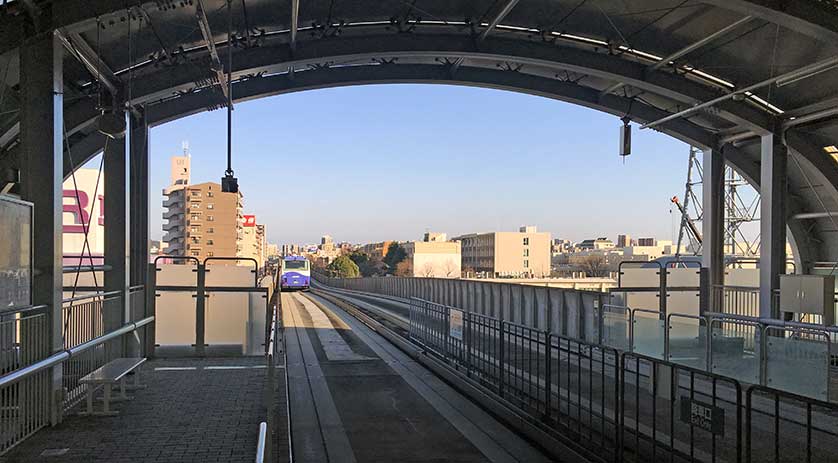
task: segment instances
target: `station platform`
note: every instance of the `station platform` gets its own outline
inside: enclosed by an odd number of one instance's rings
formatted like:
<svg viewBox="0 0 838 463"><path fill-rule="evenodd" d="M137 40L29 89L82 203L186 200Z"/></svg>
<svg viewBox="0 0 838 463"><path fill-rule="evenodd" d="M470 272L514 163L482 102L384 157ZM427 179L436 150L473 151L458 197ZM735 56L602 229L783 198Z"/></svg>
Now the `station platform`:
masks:
<svg viewBox="0 0 838 463"><path fill-rule="evenodd" d="M291 432L296 460L303 462L390 462L394 461L415 462L453 461L464 462L544 462L552 460L368 327L328 301L310 293L282 293L282 302L286 342L292 424Z"/></svg>
<svg viewBox="0 0 838 463"><path fill-rule="evenodd" d="M133 400L113 403L112 408L119 411L119 415L111 417L70 415L58 426L44 428L0 458L0 462L114 462L252 462L258 438L258 424L266 419L263 398L266 373L265 360L261 357L241 357L236 358L201 358L151 359L142 367L141 378L147 388L130 392ZM284 400L278 403L280 416L285 414ZM288 455L287 447L279 449L279 455ZM284 382L276 393L284 395ZM278 426L282 427L286 421L277 419Z"/></svg>

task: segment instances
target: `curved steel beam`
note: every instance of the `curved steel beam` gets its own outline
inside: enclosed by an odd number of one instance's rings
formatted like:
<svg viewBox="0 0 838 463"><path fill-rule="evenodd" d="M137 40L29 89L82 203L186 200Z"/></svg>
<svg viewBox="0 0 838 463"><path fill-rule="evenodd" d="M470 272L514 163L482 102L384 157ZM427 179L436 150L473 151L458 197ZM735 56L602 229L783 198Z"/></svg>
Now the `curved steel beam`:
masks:
<svg viewBox="0 0 838 463"><path fill-rule="evenodd" d="M654 119L664 111L614 95L602 98L598 91L570 83L508 71L465 67L453 79L444 67L433 65L369 65L296 72L293 78L285 74L234 82L234 93L237 102L309 90L357 85L411 83L460 85L511 91L544 97L579 105L618 116L624 114L631 103L638 122ZM155 126L204 111L207 105L212 103L214 97L211 88L147 106L146 113L150 125ZM697 126L684 120L668 122L660 131L687 143L697 146L712 146L716 141L716 137ZM749 155L730 144L724 147L726 159L756 188L759 184L759 164ZM73 146L73 155L78 165L101 151L103 136L95 133ZM812 260L811 246L797 246L797 243L810 243L805 237L807 232L799 223L790 223L789 235L793 240L795 251L804 261ZM791 214L800 209L793 204L789 209Z"/></svg>

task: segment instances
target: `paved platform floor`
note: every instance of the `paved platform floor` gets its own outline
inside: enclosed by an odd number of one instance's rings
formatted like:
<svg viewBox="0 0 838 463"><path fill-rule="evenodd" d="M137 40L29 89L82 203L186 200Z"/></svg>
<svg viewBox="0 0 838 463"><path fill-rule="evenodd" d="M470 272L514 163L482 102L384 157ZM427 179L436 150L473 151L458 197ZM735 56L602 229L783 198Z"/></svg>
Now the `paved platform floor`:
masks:
<svg viewBox="0 0 838 463"><path fill-rule="evenodd" d="M282 293L282 300L288 361L289 388L295 456L298 462L530 462L549 461L544 455L365 325L329 302L308 293Z"/></svg>
<svg viewBox="0 0 838 463"><path fill-rule="evenodd" d="M150 359L143 368L143 381L148 388L132 392L134 400L113 404L120 414L114 417L86 417L70 414L59 426L43 429L1 458L0 462L158 462L252 462L255 456L259 423L265 420L264 393L266 371L264 357L241 357L237 358L208 358ZM279 381L277 394L284 398L284 381ZM282 415L285 405L283 400L278 403Z"/></svg>

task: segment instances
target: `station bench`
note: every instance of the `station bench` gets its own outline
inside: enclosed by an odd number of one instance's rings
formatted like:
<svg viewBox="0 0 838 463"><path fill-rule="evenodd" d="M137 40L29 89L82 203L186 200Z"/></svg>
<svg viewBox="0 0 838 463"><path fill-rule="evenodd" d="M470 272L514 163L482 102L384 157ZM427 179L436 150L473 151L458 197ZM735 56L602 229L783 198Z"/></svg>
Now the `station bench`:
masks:
<svg viewBox="0 0 838 463"><path fill-rule="evenodd" d="M80 379L80 384L87 384L87 410L81 415L100 415L109 416L118 415L117 411L110 410L110 401L115 400L131 400L126 394L126 376L133 371L134 373L133 389L138 389L143 387L140 383L140 367L147 359L138 357L136 358L117 358L107 363ZM101 411L94 411L93 404L93 397L96 390L104 386L103 406ZM120 393L114 400L111 396L112 387L118 383L120 388Z"/></svg>

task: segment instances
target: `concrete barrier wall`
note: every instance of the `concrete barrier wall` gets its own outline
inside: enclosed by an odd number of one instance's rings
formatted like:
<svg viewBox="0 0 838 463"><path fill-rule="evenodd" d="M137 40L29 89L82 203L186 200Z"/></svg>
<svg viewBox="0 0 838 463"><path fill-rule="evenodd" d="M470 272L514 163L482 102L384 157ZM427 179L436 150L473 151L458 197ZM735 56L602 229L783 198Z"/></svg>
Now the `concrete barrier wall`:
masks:
<svg viewBox="0 0 838 463"><path fill-rule="evenodd" d="M330 287L373 293L405 300L415 297L450 306L469 312L498 318L505 321L582 339L595 340L598 335L596 309L608 301L608 293L523 284L487 281L432 278L390 277L357 278L345 279L327 277L321 274L314 274L316 280Z"/></svg>

